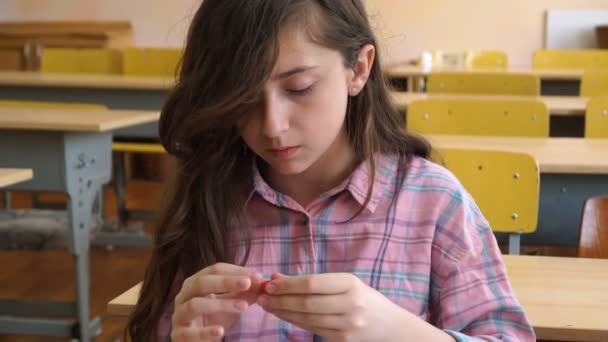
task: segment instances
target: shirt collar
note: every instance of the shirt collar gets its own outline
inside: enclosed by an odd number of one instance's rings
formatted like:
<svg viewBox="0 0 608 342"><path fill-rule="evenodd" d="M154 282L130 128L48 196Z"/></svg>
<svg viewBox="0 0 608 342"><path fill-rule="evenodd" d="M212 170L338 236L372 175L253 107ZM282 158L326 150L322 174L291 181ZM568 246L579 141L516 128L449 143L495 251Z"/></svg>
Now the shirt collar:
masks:
<svg viewBox="0 0 608 342"><path fill-rule="evenodd" d="M321 195L323 197L329 197L344 191L347 191L360 206L364 206L370 213L374 212L385 193L388 186L394 184L395 176L397 171L398 157L378 154L374 157L375 165L375 176L370 198L369 203L365 203L370 182L370 165L369 161L364 161L359 164L350 176L337 186L329 191ZM285 195L281 194L275 190L265 181L260 172L257 163L253 163L253 189L249 197L248 202L256 192L259 195L266 201L276 206L281 207L285 206Z"/></svg>

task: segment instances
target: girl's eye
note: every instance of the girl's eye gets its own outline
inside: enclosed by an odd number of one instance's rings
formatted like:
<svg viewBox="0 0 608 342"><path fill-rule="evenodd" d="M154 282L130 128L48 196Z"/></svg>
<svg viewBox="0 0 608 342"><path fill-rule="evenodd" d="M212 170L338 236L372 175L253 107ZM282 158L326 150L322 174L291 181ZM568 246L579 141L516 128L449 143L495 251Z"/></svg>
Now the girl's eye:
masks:
<svg viewBox="0 0 608 342"><path fill-rule="evenodd" d="M309 94L312 91L313 87L312 85L305 88L301 89L286 90L291 94L297 96L305 96Z"/></svg>

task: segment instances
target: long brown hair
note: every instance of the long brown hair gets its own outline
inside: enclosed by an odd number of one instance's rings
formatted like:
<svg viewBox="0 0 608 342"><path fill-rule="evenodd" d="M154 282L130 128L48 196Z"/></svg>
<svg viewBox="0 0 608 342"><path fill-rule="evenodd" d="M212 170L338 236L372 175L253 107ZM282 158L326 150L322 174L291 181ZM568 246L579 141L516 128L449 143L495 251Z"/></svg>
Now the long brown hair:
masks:
<svg viewBox="0 0 608 342"><path fill-rule="evenodd" d="M229 241L248 241L245 205L252 188L252 171L255 155L246 147L237 130L237 121L259 103L264 83L268 78L278 57L278 35L288 25L297 25L306 31L312 41L342 53L345 67L354 68L360 48L367 44L377 45L361 0L204 0L193 19L188 36L177 83L163 106L159 127L161 143L177 160L176 174L166 198L155 239L151 260L146 271L139 299L129 320L126 332L132 341L151 341L156 339L156 329L162 313L171 302L170 291L176 277L188 277L203 268L218 262L245 264L248 253L234 253L228 246ZM374 155L378 153L395 154L407 162L414 156L428 157L429 147L425 141L405 133L403 117L393 106L377 52L367 84L358 95L349 99L345 127L359 159L369 161L372 178L375 172ZM372 179L366 200L371 196Z"/></svg>

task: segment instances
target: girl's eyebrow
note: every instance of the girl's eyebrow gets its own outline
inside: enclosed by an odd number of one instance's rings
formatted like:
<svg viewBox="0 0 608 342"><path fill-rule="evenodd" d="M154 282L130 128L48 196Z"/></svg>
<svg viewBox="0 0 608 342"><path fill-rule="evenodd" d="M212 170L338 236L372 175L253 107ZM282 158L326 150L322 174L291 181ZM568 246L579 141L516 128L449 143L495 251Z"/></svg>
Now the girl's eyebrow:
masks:
<svg viewBox="0 0 608 342"><path fill-rule="evenodd" d="M300 66L291 69L287 71L283 72L276 76L272 77L272 80L278 80L287 78L296 74L304 72L318 68L318 66Z"/></svg>

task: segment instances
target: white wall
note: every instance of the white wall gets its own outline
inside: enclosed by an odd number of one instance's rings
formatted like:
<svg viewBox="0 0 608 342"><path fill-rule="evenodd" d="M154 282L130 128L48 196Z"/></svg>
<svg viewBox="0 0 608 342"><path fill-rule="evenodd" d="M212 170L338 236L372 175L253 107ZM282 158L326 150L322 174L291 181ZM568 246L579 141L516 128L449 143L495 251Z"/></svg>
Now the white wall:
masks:
<svg viewBox="0 0 608 342"><path fill-rule="evenodd" d="M464 49L502 49L508 53L511 65L530 65L533 52L543 46L545 10L551 8L608 8L608 0L426 0L422 1L400 0L365 0L384 49L386 63L402 62L418 56L421 51L427 49L459 50ZM189 21L200 0L0 0L0 20L130 20L133 24L136 44L143 46L182 46Z"/></svg>

